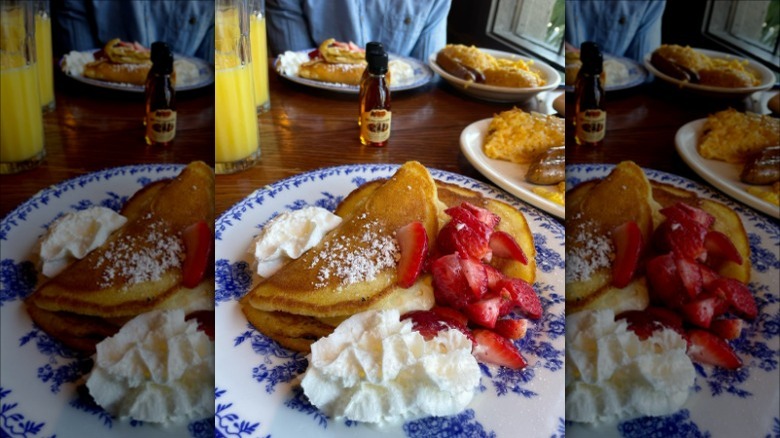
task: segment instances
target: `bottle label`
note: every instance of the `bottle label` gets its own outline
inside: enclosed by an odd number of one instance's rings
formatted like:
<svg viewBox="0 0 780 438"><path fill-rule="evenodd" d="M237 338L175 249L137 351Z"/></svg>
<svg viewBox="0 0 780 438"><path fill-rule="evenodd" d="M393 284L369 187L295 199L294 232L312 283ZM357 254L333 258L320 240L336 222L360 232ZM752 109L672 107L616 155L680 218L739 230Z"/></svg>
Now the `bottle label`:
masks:
<svg viewBox="0 0 780 438"><path fill-rule="evenodd" d="M380 143L388 140L390 135L391 123L391 111L382 109L376 109L362 113L361 133L361 137L373 143Z"/></svg>
<svg viewBox="0 0 780 438"><path fill-rule="evenodd" d="M146 129L146 135L149 140L156 143L166 143L171 141L174 139L176 132L176 111L169 109L158 109L147 114Z"/></svg>
<svg viewBox="0 0 780 438"><path fill-rule="evenodd" d="M606 112L598 109L589 109L579 113L577 117L575 134L581 141L591 143L596 143L604 139L606 128Z"/></svg>

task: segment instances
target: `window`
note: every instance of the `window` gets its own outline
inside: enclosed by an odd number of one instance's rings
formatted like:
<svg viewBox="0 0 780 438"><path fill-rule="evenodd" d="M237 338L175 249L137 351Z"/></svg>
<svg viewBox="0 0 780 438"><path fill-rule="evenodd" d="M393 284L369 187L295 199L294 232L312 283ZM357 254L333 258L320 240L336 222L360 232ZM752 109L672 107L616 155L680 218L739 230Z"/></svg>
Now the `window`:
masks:
<svg viewBox="0 0 780 438"><path fill-rule="evenodd" d="M703 33L718 42L759 59L776 69L780 62L780 48L778 44L780 29L780 0L758 0L747 2L734 0L730 1L717 1L709 0L703 26Z"/></svg>
<svg viewBox="0 0 780 438"><path fill-rule="evenodd" d="M562 70L565 63L563 46L565 23L564 0L492 0L487 26L487 35L522 52L535 56Z"/></svg>

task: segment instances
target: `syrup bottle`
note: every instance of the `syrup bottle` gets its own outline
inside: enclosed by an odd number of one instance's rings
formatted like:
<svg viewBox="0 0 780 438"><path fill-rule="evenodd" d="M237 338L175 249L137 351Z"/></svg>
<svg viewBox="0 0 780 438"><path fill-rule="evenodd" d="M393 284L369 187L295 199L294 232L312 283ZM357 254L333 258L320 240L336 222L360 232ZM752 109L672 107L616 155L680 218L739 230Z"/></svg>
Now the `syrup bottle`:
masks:
<svg viewBox="0 0 780 438"><path fill-rule="evenodd" d="M367 57L371 54L377 53L384 52L384 48L382 42L369 42L366 46L365 52ZM365 88L363 84L369 76L369 71L367 67L363 72L360 82L359 95L359 101L362 102L365 94ZM361 126L362 122L362 116L359 109L358 120L358 125Z"/></svg>
<svg viewBox="0 0 780 438"><path fill-rule="evenodd" d="M604 106L603 71L603 56L597 44L589 41L582 43L580 57L582 64L575 81L575 140L578 145L597 146L602 144L606 129L606 112Z"/></svg>
<svg viewBox="0 0 780 438"><path fill-rule="evenodd" d="M147 144L167 146L174 140L176 132L176 104L173 74L173 56L168 45L163 42L154 42L151 48L151 58L153 64L146 79L145 90L146 103L145 110L145 124L146 128L145 139Z"/></svg>
<svg viewBox="0 0 780 438"><path fill-rule="evenodd" d="M383 147L388 144L391 126L391 98L386 76L388 69L388 55L381 47L366 53L366 59L368 63L367 76L361 82L359 114L360 140L363 145L378 147Z"/></svg>

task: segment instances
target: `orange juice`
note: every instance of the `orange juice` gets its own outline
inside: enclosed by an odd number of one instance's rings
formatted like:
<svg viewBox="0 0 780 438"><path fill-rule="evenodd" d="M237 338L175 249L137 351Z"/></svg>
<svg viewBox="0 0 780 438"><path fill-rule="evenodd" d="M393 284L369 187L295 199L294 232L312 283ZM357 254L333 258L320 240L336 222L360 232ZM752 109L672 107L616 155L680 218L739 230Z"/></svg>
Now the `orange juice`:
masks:
<svg viewBox="0 0 780 438"><path fill-rule="evenodd" d="M39 84L41 105L46 110L53 109L54 105L53 68L52 55L51 22L51 17L47 14L37 13L35 19L35 25L36 29L35 33Z"/></svg>
<svg viewBox="0 0 780 438"><path fill-rule="evenodd" d="M0 123L2 127L0 131L0 161L4 164L24 161L38 157L43 151L44 144L42 114L38 86L37 67L34 63L20 67L8 68L0 68Z"/></svg>
<svg viewBox="0 0 780 438"><path fill-rule="evenodd" d="M251 65L238 65L221 69L217 67L215 75L215 141L216 145L215 158L217 163L229 163L238 161L249 157L258 150L259 142L254 95L252 88Z"/></svg>
<svg viewBox="0 0 780 438"><path fill-rule="evenodd" d="M263 14L258 14L251 17L250 22L250 36L255 89L255 104L259 112L269 110L270 105L268 73L268 61L266 37L266 20Z"/></svg>

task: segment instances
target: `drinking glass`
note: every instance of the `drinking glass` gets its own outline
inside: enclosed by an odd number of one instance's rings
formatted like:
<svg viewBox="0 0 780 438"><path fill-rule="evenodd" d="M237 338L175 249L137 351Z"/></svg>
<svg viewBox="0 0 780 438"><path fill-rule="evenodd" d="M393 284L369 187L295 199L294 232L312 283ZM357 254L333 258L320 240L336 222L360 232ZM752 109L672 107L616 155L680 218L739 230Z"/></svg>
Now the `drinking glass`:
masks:
<svg viewBox="0 0 780 438"><path fill-rule="evenodd" d="M0 174L16 173L37 166L45 157L43 123L36 58L35 35L35 27L33 3L24 1L1 1L0 6L0 127Z"/></svg>
<svg viewBox="0 0 780 438"><path fill-rule="evenodd" d="M268 70L268 59L266 29L265 0L250 0L250 36L252 53L253 75L255 87L255 103L258 113L267 112L270 108L270 100Z"/></svg>
<svg viewBox="0 0 780 438"><path fill-rule="evenodd" d="M221 174L238 172L254 165L260 157L258 126L256 113L254 85L252 77L251 50L249 35L249 20L247 0L216 0L215 23L215 147L215 172Z"/></svg>

